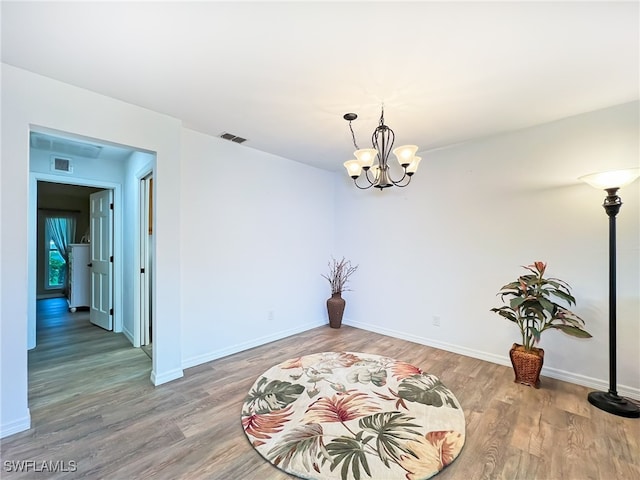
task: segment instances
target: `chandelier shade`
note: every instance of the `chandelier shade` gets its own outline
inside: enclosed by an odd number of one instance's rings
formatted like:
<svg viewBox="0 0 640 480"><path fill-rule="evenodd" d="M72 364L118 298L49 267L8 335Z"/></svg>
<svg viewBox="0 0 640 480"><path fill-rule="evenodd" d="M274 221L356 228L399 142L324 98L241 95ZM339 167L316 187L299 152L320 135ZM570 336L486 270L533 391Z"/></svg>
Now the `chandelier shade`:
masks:
<svg viewBox="0 0 640 480"><path fill-rule="evenodd" d="M361 162L357 160L350 160L345 162L344 163L344 167L345 166L349 174L352 178L356 178L360 176L363 168Z"/></svg>
<svg viewBox="0 0 640 480"><path fill-rule="evenodd" d="M356 158L344 162L344 166L357 187L361 189L367 189L371 187L382 189L394 186L403 187L407 186L418 168L421 158L415 155L419 147L415 145L405 145L393 149L395 134L393 130L384 123L384 106L381 111L379 123L371 136L372 148L359 149L356 143L351 122L358 117L355 113L347 113L342 117L348 121L356 151L353 153ZM402 169L402 177L397 180L393 180L388 161L391 151L396 156L398 163ZM365 185L361 186L357 180L364 176Z"/></svg>
<svg viewBox="0 0 640 480"><path fill-rule="evenodd" d="M363 169L367 169L372 166L378 153L377 149L360 149L353 152L357 160L361 165Z"/></svg>
<svg viewBox="0 0 640 480"><path fill-rule="evenodd" d="M407 175L411 176L412 175L417 171L419 163L420 163L422 157L414 156L412 160L406 169Z"/></svg>
<svg viewBox="0 0 640 480"><path fill-rule="evenodd" d="M403 167L407 167L412 161L418 149L418 146L412 145L408 145L400 147L393 150L394 155L396 155L399 164Z"/></svg>

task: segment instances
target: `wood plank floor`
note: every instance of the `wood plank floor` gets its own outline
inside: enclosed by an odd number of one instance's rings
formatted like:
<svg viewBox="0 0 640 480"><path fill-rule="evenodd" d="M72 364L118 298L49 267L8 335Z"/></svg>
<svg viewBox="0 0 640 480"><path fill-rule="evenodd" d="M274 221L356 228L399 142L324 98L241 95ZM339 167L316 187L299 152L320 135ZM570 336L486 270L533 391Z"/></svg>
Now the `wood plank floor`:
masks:
<svg viewBox="0 0 640 480"><path fill-rule="evenodd" d="M179 479L259 480L282 480L294 478L269 465L249 444L241 428L240 412L244 397L257 377L269 367L289 358L320 351L352 351L386 355L412 363L439 377L454 393L464 409L467 424L466 443L458 459L435 478L440 480L503 479L575 480L598 479L640 480L640 420L619 418L594 408L585 400L589 389L545 377L540 390L515 384L510 368L345 326L340 329L322 327L186 370L184 378L156 388L149 381L151 362L142 350L133 348L122 335L106 332L89 324L87 312L69 313L59 299L40 302L38 310L38 347L29 353L29 400L33 428L0 441L0 478ZM7 462L29 461L76 462L76 472L8 472Z"/></svg>

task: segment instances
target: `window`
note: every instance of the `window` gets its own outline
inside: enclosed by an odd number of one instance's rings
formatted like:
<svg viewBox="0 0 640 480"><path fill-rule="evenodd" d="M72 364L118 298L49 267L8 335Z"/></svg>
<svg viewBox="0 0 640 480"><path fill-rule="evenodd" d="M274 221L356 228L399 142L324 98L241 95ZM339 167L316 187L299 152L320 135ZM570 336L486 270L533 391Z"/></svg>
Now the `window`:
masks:
<svg viewBox="0 0 640 480"><path fill-rule="evenodd" d="M45 289L62 289L65 284L66 270L65 261L47 231L45 247Z"/></svg>
<svg viewBox="0 0 640 480"><path fill-rule="evenodd" d="M68 245L73 242L75 237L76 225L76 219L73 213L69 215L45 215L45 222L44 252L45 274L45 279L44 284L45 289L63 289L66 283L68 265Z"/></svg>

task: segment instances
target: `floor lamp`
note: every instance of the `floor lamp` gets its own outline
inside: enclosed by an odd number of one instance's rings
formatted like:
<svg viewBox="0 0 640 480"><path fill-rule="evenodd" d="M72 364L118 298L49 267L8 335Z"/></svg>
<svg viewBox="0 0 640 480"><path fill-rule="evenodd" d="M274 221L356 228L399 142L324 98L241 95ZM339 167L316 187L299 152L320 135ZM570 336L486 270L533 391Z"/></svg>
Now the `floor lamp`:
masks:
<svg viewBox="0 0 640 480"><path fill-rule="evenodd" d="M617 394L616 379L616 228L615 219L622 204L621 198L616 194L620 188L633 182L640 176L640 168L634 168L587 175L579 178L595 188L606 190L607 194L603 206L609 218L609 366L610 386L607 392L596 391L588 393L588 401L596 407L609 413L624 417L633 418L640 418L640 407Z"/></svg>

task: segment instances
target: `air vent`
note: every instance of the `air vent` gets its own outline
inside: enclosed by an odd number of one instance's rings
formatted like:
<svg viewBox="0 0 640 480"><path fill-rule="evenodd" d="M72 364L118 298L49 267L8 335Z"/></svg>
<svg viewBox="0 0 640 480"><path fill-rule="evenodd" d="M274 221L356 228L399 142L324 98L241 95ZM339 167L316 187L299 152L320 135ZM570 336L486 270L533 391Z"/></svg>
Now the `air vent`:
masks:
<svg viewBox="0 0 640 480"><path fill-rule="evenodd" d="M90 158L98 158L103 148L102 146L72 140L36 132L30 132L31 147L35 149L46 150L63 155L80 156Z"/></svg>
<svg viewBox="0 0 640 480"><path fill-rule="evenodd" d="M51 171L63 173L73 173L73 167L71 159L55 156L51 156Z"/></svg>
<svg viewBox="0 0 640 480"><path fill-rule="evenodd" d="M219 137L237 143L242 143L246 141L246 139L229 133L224 132Z"/></svg>

